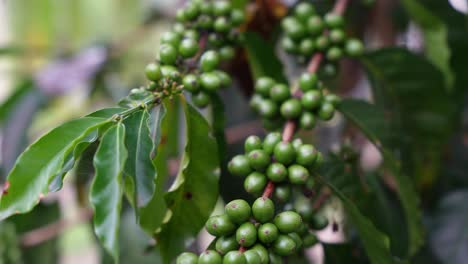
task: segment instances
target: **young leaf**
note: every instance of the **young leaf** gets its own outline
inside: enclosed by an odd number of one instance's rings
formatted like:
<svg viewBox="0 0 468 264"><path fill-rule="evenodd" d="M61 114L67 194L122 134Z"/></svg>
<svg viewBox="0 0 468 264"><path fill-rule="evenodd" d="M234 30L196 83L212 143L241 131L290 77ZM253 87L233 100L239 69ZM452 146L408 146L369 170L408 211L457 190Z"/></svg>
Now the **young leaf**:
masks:
<svg viewBox="0 0 468 264"><path fill-rule="evenodd" d="M186 247L192 243L200 230L204 225L215 205L217 200L218 194L219 165L216 142L210 134L210 127L204 118L189 104L184 101L183 106L185 111L187 140L184 154L179 173L169 192L166 196L166 200L172 215L168 223L164 225L161 232L158 236L158 249L166 261L171 260Z"/></svg>
<svg viewBox="0 0 468 264"><path fill-rule="evenodd" d="M109 122L108 119L89 117L84 117L66 123L54 129L39 139L25 150L18 159L14 167L8 176L7 181L9 186L2 196L0 202L0 220L17 213L23 213L32 209L39 201L41 197L49 192L49 185L54 176L60 172L64 165L65 159L74 149L78 143L90 133L101 126Z"/></svg>
<svg viewBox="0 0 468 264"><path fill-rule="evenodd" d="M122 174L127 157L127 151L125 147L125 127L121 122L116 125L111 127L104 135L94 157L94 164L96 175L93 181L90 192L90 200L95 212L94 217L94 226L95 232L100 241L117 263L119 256L119 237L120 213L122 204L123 186Z"/></svg>
<svg viewBox="0 0 468 264"><path fill-rule="evenodd" d="M125 142L128 152L129 159L127 161L125 166L126 184L126 192L131 202L135 208L139 208L145 206L151 198L155 190L155 180L156 172L152 162L151 155L153 148L153 142L151 138L151 132L149 128L149 120L150 116L147 110L141 110L131 115L126 119L124 121L126 128Z"/></svg>

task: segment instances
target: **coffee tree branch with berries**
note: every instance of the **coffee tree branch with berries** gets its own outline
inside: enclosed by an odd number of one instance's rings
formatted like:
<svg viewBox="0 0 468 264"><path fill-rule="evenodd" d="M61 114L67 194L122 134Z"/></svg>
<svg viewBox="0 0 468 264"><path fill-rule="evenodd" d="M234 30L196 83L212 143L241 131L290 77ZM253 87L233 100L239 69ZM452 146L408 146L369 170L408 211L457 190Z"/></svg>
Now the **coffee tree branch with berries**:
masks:
<svg viewBox="0 0 468 264"><path fill-rule="evenodd" d="M281 5L272 2L271 10L262 10L259 2L216 0L189 0L178 12L171 30L161 35L157 59L149 63L144 72L149 83L133 90L114 107L102 109L53 129L28 147L18 158L5 183L0 202L0 220L31 211L47 194L61 189L64 178L92 145L99 145L93 154L94 177L89 190L89 203L94 210L93 221L95 234L106 251L119 263L119 231L122 208L127 202L133 210L137 224L156 241L147 248L156 252L164 263L191 264L232 264L311 263L308 254L313 246L322 248L326 263L397 263L411 261L422 248L424 236L420 203L414 180L406 175L423 171L423 163L407 165L420 159L405 150L422 149L427 152L427 142L439 142L449 134L435 128L429 131L421 127L426 121L453 114L448 102L435 105L426 97L406 99L406 95L419 96L411 87L411 81L401 84L398 79L407 75L439 79L424 84L432 93L434 85L444 83L436 63L401 48L390 48L366 53L363 42L349 26L351 18L345 14L354 5L369 13L370 1L336 0L330 5L314 4L310 1L300 1L281 14ZM221 89L236 86L235 67L229 67L232 61L248 62L253 74L253 93L248 102L266 132L264 136L252 135L246 137L243 145L244 153L235 155L227 162ZM340 68L350 62L362 64L367 71L373 90L374 103L341 97L335 87ZM250 35L256 18L263 19L275 13L279 34L271 37L278 49L264 57L271 47L261 47ZM219 200L219 178L227 174L243 182L238 199L226 200L223 212L214 208ZM358 141L373 144L384 162L371 173L363 172L360 149L354 146ZM351 140L330 144L315 144L317 130L340 122L341 132ZM267 72L275 71L268 61L281 65L276 53L280 53L301 72L285 78ZM185 146L178 163L178 172L172 178L168 162L177 152L179 134L183 134ZM328 242L321 231L330 228L346 237L342 249ZM207 248L196 249L192 245L203 228L214 238ZM415 144L406 138L395 139L391 133L406 129L410 135L423 135ZM327 213L327 209L343 215L340 223ZM175 123L180 109L183 113L184 126ZM438 91L440 100L454 96ZM420 160L430 160L435 157L427 155ZM407 111L414 111L414 115L406 116ZM250 198L242 196L244 190Z"/></svg>

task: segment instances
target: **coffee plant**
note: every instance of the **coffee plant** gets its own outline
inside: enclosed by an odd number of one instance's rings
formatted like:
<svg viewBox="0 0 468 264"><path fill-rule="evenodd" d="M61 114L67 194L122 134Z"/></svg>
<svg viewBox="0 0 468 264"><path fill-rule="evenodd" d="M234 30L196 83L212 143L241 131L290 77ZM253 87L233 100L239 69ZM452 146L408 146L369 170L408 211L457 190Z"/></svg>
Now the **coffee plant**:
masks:
<svg viewBox="0 0 468 264"><path fill-rule="evenodd" d="M299 1L288 9L272 0L272 10L266 10L258 0L254 9L245 1L211 0L189 0L177 12L171 29L161 35L157 58L149 63L143 71L148 83L131 91L114 107L102 109L58 126L35 141L18 157L5 182L0 202L0 220L29 212L48 194L60 190L66 175L91 153L94 173L88 196L93 212L94 233L105 250L118 263L121 255L119 246L122 209L128 203L140 228L154 239L146 250L158 252L161 262L183 264L242 264L309 263L311 248L323 248L325 263L422 263L426 250L420 200L437 181L431 173L440 169L441 148L446 142L460 112L451 102L459 102L463 97L458 88L466 77L447 60L447 50L436 51L430 42L442 35L448 38L446 45L453 45L453 57L459 50L452 29L447 28L419 2L401 1L408 13L414 13L416 23L423 29L427 59L402 48L390 48L367 52L347 13L353 6L361 7L361 16L368 16L374 1ZM253 75L253 91L248 104L260 120L266 135L249 135L243 138L243 151L228 159L223 117L223 104L220 95L235 83L233 62L244 61L247 56ZM360 62L365 68L372 86L373 103L349 98L335 89L343 64ZM277 51L249 30L256 17L277 19L278 31L270 38L277 42ZM361 162L363 148L355 147L357 141L371 143L383 162L372 173L365 172ZM224 198L224 209L220 207L219 177L232 177L239 188L233 201ZM348 139L330 144L311 140L317 135L340 123ZM184 134L185 145L175 178L170 177L168 160L176 153L179 134ZM279 67L278 53L301 73L285 77ZM193 244L202 229L214 237L205 249L194 248ZM333 244L326 239L328 231L346 236L346 244ZM184 128L177 125L174 116L180 116L179 110L183 110ZM0 235L17 240L9 228ZM422 89L414 88L415 80L422 80ZM17 258L15 251L10 251L9 258Z"/></svg>

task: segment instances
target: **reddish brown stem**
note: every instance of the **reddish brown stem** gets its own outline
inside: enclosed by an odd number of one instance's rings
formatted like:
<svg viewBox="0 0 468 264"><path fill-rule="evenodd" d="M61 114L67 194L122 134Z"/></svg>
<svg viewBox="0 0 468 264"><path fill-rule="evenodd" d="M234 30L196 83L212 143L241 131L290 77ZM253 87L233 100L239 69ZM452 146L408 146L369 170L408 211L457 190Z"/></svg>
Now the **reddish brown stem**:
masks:
<svg viewBox="0 0 468 264"><path fill-rule="evenodd" d="M269 181L266 186L262 195L262 198L270 198L273 192L275 187L273 182L271 181Z"/></svg>
<svg viewBox="0 0 468 264"><path fill-rule="evenodd" d="M238 251L241 253L244 253L246 250L246 248L242 246L241 246Z"/></svg>
<svg viewBox="0 0 468 264"><path fill-rule="evenodd" d="M311 73L315 73L317 72L320 65L322 61L324 56L323 53L316 53L311 59L309 63L307 68L307 72Z"/></svg>
<svg viewBox="0 0 468 264"><path fill-rule="evenodd" d="M346 9L349 2L349 0L338 0L335 4L333 10L331 11L335 14L339 15L343 15Z"/></svg>

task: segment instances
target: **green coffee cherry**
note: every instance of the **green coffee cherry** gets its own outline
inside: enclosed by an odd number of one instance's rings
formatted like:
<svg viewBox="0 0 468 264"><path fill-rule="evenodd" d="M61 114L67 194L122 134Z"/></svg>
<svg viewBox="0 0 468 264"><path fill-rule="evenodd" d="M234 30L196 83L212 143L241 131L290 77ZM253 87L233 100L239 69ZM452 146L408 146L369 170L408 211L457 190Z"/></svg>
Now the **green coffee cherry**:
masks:
<svg viewBox="0 0 468 264"><path fill-rule="evenodd" d="M206 15L202 15L198 17L197 22L197 26L203 29L209 29L211 28L213 24L213 20L210 16ZM212 43L213 39L212 40L212 36L210 40L210 35L207 42Z"/></svg>
<svg viewBox="0 0 468 264"><path fill-rule="evenodd" d="M300 76L299 81L299 87L302 91L306 92L310 90L314 90L317 89L318 81L318 77L316 74L312 73L304 73Z"/></svg>
<svg viewBox="0 0 468 264"><path fill-rule="evenodd" d="M240 224L245 222L248 221L251 215L251 207L245 200L239 199L229 202L225 207L225 212L228 216L231 221L235 223Z"/></svg>
<svg viewBox="0 0 468 264"><path fill-rule="evenodd" d="M307 144L300 146L297 152L296 162L301 165L306 167L310 167L311 166L316 162L317 156L317 152L315 148L311 145Z"/></svg>
<svg viewBox="0 0 468 264"><path fill-rule="evenodd" d="M270 90L273 86L275 84L274 80L268 77L262 77L256 80L255 87L254 87L256 92L261 95L266 97L269 96L270 92Z"/></svg>
<svg viewBox="0 0 468 264"><path fill-rule="evenodd" d="M267 198L259 197L261 198L256 199L252 206L252 211L254 218L258 221L262 223L265 223L269 221L273 218L275 209L272 200L271 200Z"/></svg>
<svg viewBox="0 0 468 264"><path fill-rule="evenodd" d="M343 54L343 53L342 49L336 46L332 46L334 47L329 48L326 54L326 58L330 61L336 61L342 58Z"/></svg>
<svg viewBox="0 0 468 264"><path fill-rule="evenodd" d="M195 93L199 91L199 84L197 76L193 74L187 74L183 79L183 81L182 82L185 89L193 93Z"/></svg>
<svg viewBox="0 0 468 264"><path fill-rule="evenodd" d="M259 104L259 112L262 117L272 118L276 116L278 113L278 108L276 104L271 100L267 99L263 99Z"/></svg>
<svg viewBox="0 0 468 264"><path fill-rule="evenodd" d="M186 29L183 23L175 23L172 28L173 33L175 33L179 35L179 37L182 36ZM179 46L177 45L179 44L175 45L175 46Z"/></svg>
<svg viewBox="0 0 468 264"><path fill-rule="evenodd" d="M320 72L326 77L334 77L337 73L337 66L335 64L331 63L325 63L322 67Z"/></svg>
<svg viewBox="0 0 468 264"><path fill-rule="evenodd" d="M281 42L281 46L285 51L289 53L293 53L293 54L298 52L299 50L299 48L294 41L294 40L289 37L286 36L282 38Z"/></svg>
<svg viewBox="0 0 468 264"><path fill-rule="evenodd" d="M217 17L214 22L214 24L213 26L215 31L217 32L224 33L228 32L231 28L231 25L229 20L225 17Z"/></svg>
<svg viewBox="0 0 468 264"><path fill-rule="evenodd" d="M319 241L315 234L311 233L308 234L302 238L303 244L305 248L311 247L317 244Z"/></svg>
<svg viewBox="0 0 468 264"><path fill-rule="evenodd" d="M223 236L227 236L231 234L235 231L235 227L236 228L234 224L226 214L222 214L224 215L219 215L210 217L207 222L205 226L207 231L211 234L218 237Z"/></svg>
<svg viewBox="0 0 468 264"><path fill-rule="evenodd" d="M219 237L216 241L215 247L217 252L218 252L223 255L224 255L230 251L232 251L238 249L239 245L238 244L235 236L224 237L223 235L223 237Z"/></svg>
<svg viewBox="0 0 468 264"><path fill-rule="evenodd" d="M277 185L275 188L273 195L274 198L280 202L283 203L287 202L290 199L292 192L291 188L289 184L286 184L282 185Z"/></svg>
<svg viewBox="0 0 468 264"><path fill-rule="evenodd" d="M274 224L270 223L266 223L262 225L261 225L258 230L258 238L261 242L265 244L269 244L275 241L278 237L279 233L278 229Z"/></svg>
<svg viewBox="0 0 468 264"><path fill-rule="evenodd" d="M289 256L293 254L296 250L296 244L294 240L290 237L286 235L280 235L273 245L273 251L280 256Z"/></svg>
<svg viewBox="0 0 468 264"><path fill-rule="evenodd" d="M322 165L324 161L324 159L323 155L319 152L317 152L317 157L315 162L314 167L318 167Z"/></svg>
<svg viewBox="0 0 468 264"><path fill-rule="evenodd" d="M258 264L262 263L262 260L260 256L256 250L251 249L244 252L244 254L246 261L247 264Z"/></svg>
<svg viewBox="0 0 468 264"><path fill-rule="evenodd" d="M241 25L245 20L245 16L244 12L238 9L235 9L231 11L231 14L230 19L233 26L237 27Z"/></svg>
<svg viewBox="0 0 468 264"><path fill-rule="evenodd" d="M176 261L176 264L197 264L198 260L198 256L196 254L189 252L185 252L180 255L179 256Z"/></svg>
<svg viewBox="0 0 468 264"><path fill-rule="evenodd" d="M258 194L262 192L265 187L267 183L267 179L265 175L261 173L257 172L252 172L252 173L248 175L244 182L244 189L249 193L254 194Z"/></svg>
<svg viewBox="0 0 468 264"><path fill-rule="evenodd" d="M325 51L329 47L330 43L328 36L324 35L320 35L322 36L318 36L315 41L315 46L317 50L321 51Z"/></svg>
<svg viewBox="0 0 468 264"><path fill-rule="evenodd" d="M217 52L212 50L207 50L209 51L204 52L200 59L201 69L205 72L209 72L215 69L219 64L220 60L219 56Z"/></svg>
<svg viewBox="0 0 468 264"><path fill-rule="evenodd" d="M210 102L210 96L206 93L202 91L200 91L192 96L192 100L194 104L198 107L203 108L207 106Z"/></svg>
<svg viewBox="0 0 468 264"><path fill-rule="evenodd" d="M303 242L300 236L296 233L292 233L288 234L289 237L293 239L296 244L296 251L300 249L302 247L303 243Z"/></svg>
<svg viewBox="0 0 468 264"><path fill-rule="evenodd" d="M318 115L322 120L329 120L333 118L335 109L333 105L333 104L325 102L321 105L319 110Z"/></svg>
<svg viewBox="0 0 468 264"><path fill-rule="evenodd" d="M256 244L250 249L256 252L260 257L261 261L260 264L268 264L269 260L268 252L264 246L260 244Z"/></svg>
<svg viewBox="0 0 468 264"><path fill-rule="evenodd" d="M282 22L282 27L286 34L290 37L295 40L298 40L305 36L307 32L306 33L306 29L300 22L300 21L295 18L291 17L286 17Z"/></svg>
<svg viewBox="0 0 468 264"><path fill-rule="evenodd" d="M300 101L298 100L300 99L292 98L286 101L281 105L281 109L280 109L282 116L288 119L294 119L299 117L302 111L302 106Z"/></svg>
<svg viewBox="0 0 468 264"><path fill-rule="evenodd" d="M177 9L176 16L176 20L179 22L184 22L188 20L188 19L189 18L185 17L185 13L183 9L179 9L178 11Z"/></svg>
<svg viewBox="0 0 468 264"><path fill-rule="evenodd" d="M244 254L236 250L235 251L231 251L226 254L223 258L223 264L246 264L247 262L245 257Z"/></svg>
<svg viewBox="0 0 468 264"><path fill-rule="evenodd" d="M300 215L295 212L291 211L286 211L277 215L274 220L274 223L277 227L281 233L286 233L284 234L295 232L297 232L301 226L302 222Z"/></svg>
<svg viewBox="0 0 468 264"><path fill-rule="evenodd" d="M175 79L174 77L179 76L180 76L180 74L177 68L171 65L163 65L160 67L162 75L164 78Z"/></svg>
<svg viewBox="0 0 468 264"><path fill-rule="evenodd" d="M312 35L318 35L322 33L324 28L324 24L321 17L319 16L311 16L307 21L307 28L308 32Z"/></svg>
<svg viewBox="0 0 468 264"><path fill-rule="evenodd" d="M236 232L236 239L239 245L246 247L250 247L250 246L254 245L257 240L257 232L256 228L254 224L250 222L246 222L239 227Z"/></svg>
<svg viewBox="0 0 468 264"><path fill-rule="evenodd" d="M299 51L302 55L307 56L309 56L313 54L315 49L315 43L313 39L307 38L301 41L299 45Z"/></svg>
<svg viewBox="0 0 468 264"><path fill-rule="evenodd" d="M229 60L235 57L235 51L233 47L229 46L225 46L219 49L219 55L221 60Z"/></svg>
<svg viewBox="0 0 468 264"><path fill-rule="evenodd" d="M331 28L339 28L344 26L344 20L343 16L331 13L329 13L324 16L324 20L326 25Z"/></svg>
<svg viewBox="0 0 468 264"><path fill-rule="evenodd" d="M294 209L301 217L304 221L309 221L313 218L314 212L313 208L312 210L312 205L309 199L306 198L302 196L301 196L297 198L296 199L294 203Z"/></svg>
<svg viewBox="0 0 468 264"><path fill-rule="evenodd" d="M222 258L220 254L213 250L207 250L200 254L198 261L198 264L221 264L222 262Z"/></svg>
<svg viewBox="0 0 468 264"><path fill-rule="evenodd" d="M291 165L288 169L288 177L290 182L294 184L305 184L310 175L309 174L308 170L304 167L300 165L294 164L295 165Z"/></svg>
<svg viewBox="0 0 468 264"><path fill-rule="evenodd" d="M249 103L250 107L254 109L255 111L259 112L259 108L261 103L264 100L262 96L258 94L253 94L251 98Z"/></svg>
<svg viewBox="0 0 468 264"><path fill-rule="evenodd" d="M160 40L161 44L168 44L174 47L178 47L181 41L181 36L177 33L170 31L163 33Z"/></svg>
<svg viewBox="0 0 468 264"><path fill-rule="evenodd" d="M346 36L345 32L341 29L331 29L329 33L329 38L331 42L332 43L336 44L340 44L343 43L346 38Z"/></svg>
<svg viewBox="0 0 468 264"><path fill-rule="evenodd" d="M197 41L191 38L184 38L186 39L182 40L179 46L179 55L180 53L182 57L186 58L190 58L194 56L198 51L199 47Z"/></svg>
<svg viewBox="0 0 468 264"><path fill-rule="evenodd" d="M315 10L313 6L310 3L302 2L295 7L294 13L295 17L301 21L305 22L311 16L315 14Z"/></svg>
<svg viewBox="0 0 468 264"><path fill-rule="evenodd" d="M329 94L324 97L324 101L330 103L334 106L336 106L341 102L341 98L338 96L334 94Z"/></svg>
<svg viewBox="0 0 468 264"><path fill-rule="evenodd" d="M160 51L159 53L161 62L164 64L172 65L175 64L177 57L177 51L175 47L169 44L164 44L160 46Z"/></svg>
<svg viewBox="0 0 468 264"><path fill-rule="evenodd" d="M320 106L322 98L321 92L317 90L311 90L304 93L301 99L301 103L305 110L314 110Z"/></svg>
<svg viewBox="0 0 468 264"><path fill-rule="evenodd" d="M281 182L287 179L287 170L285 166L283 164L279 163L273 163L268 166L266 174L267 174L268 179L274 182Z"/></svg>
<svg viewBox="0 0 468 264"><path fill-rule="evenodd" d="M267 154L271 155L272 154L273 154L275 146L281 141L281 134L276 132L272 132L274 133L269 133L265 138L263 144L263 148Z"/></svg>
<svg viewBox="0 0 468 264"><path fill-rule="evenodd" d="M251 151L248 155L248 156L250 167L254 168L255 170L262 171L270 164L271 160L270 156L264 151L259 149Z"/></svg>
<svg viewBox="0 0 468 264"><path fill-rule="evenodd" d="M221 85L222 87L226 87L230 85L232 81L228 74L225 72L220 70L217 70L213 71L218 77L220 79Z"/></svg>
<svg viewBox="0 0 468 264"><path fill-rule="evenodd" d="M161 68L158 64L154 63L151 63L147 65L145 69L145 73L147 78L152 81L157 81L161 79L162 75Z"/></svg>
<svg viewBox="0 0 468 264"><path fill-rule="evenodd" d="M197 40L199 39L199 35L198 31L197 31L193 29L188 29L190 30L185 30L183 34L183 37L185 38L194 39L192 40ZM198 43L197 44L198 46Z"/></svg>
<svg viewBox="0 0 468 264"><path fill-rule="evenodd" d="M291 143L296 151L297 151L299 147L303 145L303 143L302 139L298 138L294 139Z"/></svg>
<svg viewBox="0 0 468 264"><path fill-rule="evenodd" d="M347 39L345 46L345 50L346 54L352 57L356 57L361 56L364 52L364 46L362 42L360 40L356 39L349 39L348 41Z"/></svg>
<svg viewBox="0 0 468 264"><path fill-rule="evenodd" d="M193 19L198 16L199 12L198 5L189 2L185 7L184 10L184 17L185 17L190 20Z"/></svg>
<svg viewBox="0 0 468 264"><path fill-rule="evenodd" d="M260 138L258 136L252 135L247 138L244 145L245 152L248 153L254 150L261 149L262 149L262 142Z"/></svg>
<svg viewBox="0 0 468 264"><path fill-rule="evenodd" d="M315 115L309 112L303 112L300 118L299 123L299 124L302 129L308 130L313 129L316 123L316 120Z"/></svg>
<svg viewBox="0 0 468 264"><path fill-rule="evenodd" d="M221 80L217 74L213 72L205 72L200 75L200 85L208 91L212 91L210 92L217 91L221 86Z"/></svg>
<svg viewBox="0 0 468 264"><path fill-rule="evenodd" d="M284 84L275 84L270 90L270 97L273 101L281 103L282 102L288 99L291 95L289 87Z"/></svg>
<svg viewBox="0 0 468 264"><path fill-rule="evenodd" d="M323 215L324 214L317 213L315 214L314 214L312 218L309 222L311 228L315 230L321 230L327 227L329 223L328 218Z"/></svg>
<svg viewBox="0 0 468 264"><path fill-rule="evenodd" d="M213 14L216 16L221 16L226 15L230 13L232 9L232 6L230 2L229 1L221 0L222 1L217 1L213 2Z"/></svg>
<svg viewBox="0 0 468 264"><path fill-rule="evenodd" d="M252 171L250 166L249 164L249 160L246 156L242 155L236 155L228 164L228 169L233 175L238 176L246 176Z"/></svg>
<svg viewBox="0 0 468 264"><path fill-rule="evenodd" d="M280 142L275 146L274 151L274 156L277 162L287 165L291 164L295 159L296 155L295 149L294 148L292 144L288 142Z"/></svg>

